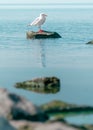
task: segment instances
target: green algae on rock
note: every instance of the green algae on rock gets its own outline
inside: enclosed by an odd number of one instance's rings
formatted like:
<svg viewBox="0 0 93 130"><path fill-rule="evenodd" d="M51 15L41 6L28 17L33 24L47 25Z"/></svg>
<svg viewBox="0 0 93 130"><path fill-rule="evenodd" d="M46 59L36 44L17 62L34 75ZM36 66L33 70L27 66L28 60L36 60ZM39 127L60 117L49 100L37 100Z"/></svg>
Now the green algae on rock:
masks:
<svg viewBox="0 0 93 130"><path fill-rule="evenodd" d="M56 77L46 77L42 78L37 78L35 79L22 82L16 83L15 87L18 88L20 88L32 91L39 93L57 93L60 89L60 80Z"/></svg>
<svg viewBox="0 0 93 130"><path fill-rule="evenodd" d="M64 118L65 116L81 114L90 114L91 113L92 115L93 111L93 107L91 106L80 105L70 104L62 101L58 101L57 100L50 102L46 104L41 105L41 108L44 112L45 113L49 116L54 116L59 118L60 117Z"/></svg>

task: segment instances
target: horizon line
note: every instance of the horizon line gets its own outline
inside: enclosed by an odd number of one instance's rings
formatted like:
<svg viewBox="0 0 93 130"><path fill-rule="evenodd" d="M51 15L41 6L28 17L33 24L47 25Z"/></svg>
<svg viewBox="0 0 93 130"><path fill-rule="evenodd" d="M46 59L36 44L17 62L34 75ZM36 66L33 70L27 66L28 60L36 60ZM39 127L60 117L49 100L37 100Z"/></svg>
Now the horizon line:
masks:
<svg viewBox="0 0 93 130"><path fill-rule="evenodd" d="M49 2L47 3L0 3L0 5L9 5L7 4L12 5L16 4L15 5L21 4L22 5L27 4L25 5L32 4L37 4L35 5L42 4L89 4L87 5L92 4L93 4L93 2L88 3L90 2L75 2L77 3L73 2L55 2L51 3L53 2Z"/></svg>

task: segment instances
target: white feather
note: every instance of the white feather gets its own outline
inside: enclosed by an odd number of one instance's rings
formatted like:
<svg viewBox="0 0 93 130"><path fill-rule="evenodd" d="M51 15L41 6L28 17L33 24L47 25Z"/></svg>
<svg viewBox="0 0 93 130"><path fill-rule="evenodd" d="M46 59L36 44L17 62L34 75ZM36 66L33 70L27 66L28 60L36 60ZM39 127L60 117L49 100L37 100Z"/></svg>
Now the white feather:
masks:
<svg viewBox="0 0 93 130"><path fill-rule="evenodd" d="M36 26L41 27L42 23L43 25L46 20L46 16L48 15L42 13L41 15L40 13L40 16L36 18L33 22L28 25L32 26Z"/></svg>

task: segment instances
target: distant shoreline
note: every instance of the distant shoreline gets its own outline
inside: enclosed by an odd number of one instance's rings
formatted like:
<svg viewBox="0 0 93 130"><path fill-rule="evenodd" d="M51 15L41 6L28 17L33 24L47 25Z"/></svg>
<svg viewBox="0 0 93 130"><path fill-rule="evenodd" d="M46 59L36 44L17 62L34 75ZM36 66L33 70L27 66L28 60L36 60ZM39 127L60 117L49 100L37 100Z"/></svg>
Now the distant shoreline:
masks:
<svg viewBox="0 0 93 130"><path fill-rule="evenodd" d="M55 3L49 2L51 3L9 3L3 4L5 3L0 4L0 6L5 5L16 5L14 6L19 5L51 5L49 4L56 5L61 5L59 4L64 5L93 5L93 3L61 3L63 2L59 3Z"/></svg>
<svg viewBox="0 0 93 130"><path fill-rule="evenodd" d="M19 9L19 8L23 9L27 9L38 8L36 9L41 8L47 9L46 8L52 9L53 8L57 8L66 9L64 8L69 9L79 9L77 8L83 9L87 9L85 8L89 9L93 9L93 3L36 3L38 4L34 3L26 4L25 3L21 4L22 3L16 4L14 4L10 3L12 4L6 3L8 4L0 4L0 9L17 9L15 8Z"/></svg>

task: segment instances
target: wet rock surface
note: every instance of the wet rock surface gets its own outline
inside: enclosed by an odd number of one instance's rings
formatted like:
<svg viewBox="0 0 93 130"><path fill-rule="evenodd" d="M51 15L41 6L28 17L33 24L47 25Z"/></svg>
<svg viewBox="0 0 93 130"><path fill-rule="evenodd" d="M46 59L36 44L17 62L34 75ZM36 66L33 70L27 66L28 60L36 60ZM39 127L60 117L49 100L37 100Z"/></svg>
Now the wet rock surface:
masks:
<svg viewBox="0 0 93 130"><path fill-rule="evenodd" d="M21 88L32 91L40 93L57 93L60 89L60 80L56 77L46 77L42 78L38 78L31 80L18 83L16 83L15 87L17 88Z"/></svg>
<svg viewBox="0 0 93 130"><path fill-rule="evenodd" d="M61 38L61 36L56 32L51 32L43 30L43 32L37 32L29 31L26 33L27 39L40 39L53 38Z"/></svg>

